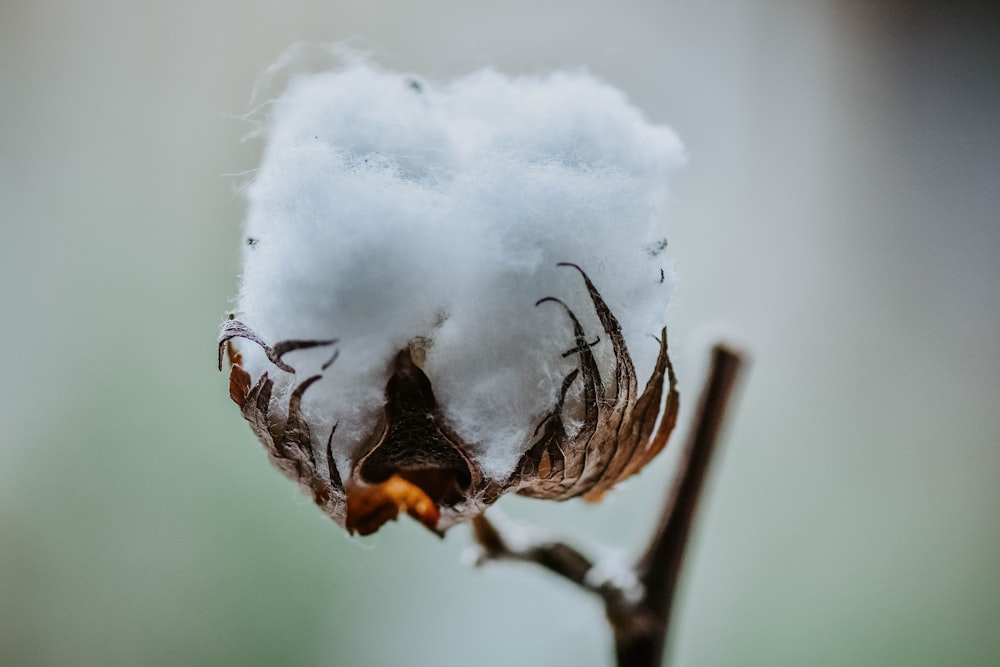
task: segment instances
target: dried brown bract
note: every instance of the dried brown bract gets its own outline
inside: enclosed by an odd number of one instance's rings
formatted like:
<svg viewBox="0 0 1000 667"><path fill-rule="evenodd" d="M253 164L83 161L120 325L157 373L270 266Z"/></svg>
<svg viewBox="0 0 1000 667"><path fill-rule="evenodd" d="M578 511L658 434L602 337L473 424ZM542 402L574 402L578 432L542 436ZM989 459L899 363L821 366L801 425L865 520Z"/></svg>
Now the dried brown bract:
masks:
<svg viewBox="0 0 1000 667"><path fill-rule="evenodd" d="M664 447L677 419L678 399L675 376L668 354L665 327L662 332L656 366L641 395L620 325L586 273L576 265L566 264L580 272L602 327L612 346L615 360L608 379L604 379L583 326L568 305L551 296L537 303L561 305L574 328L575 344L564 356L578 358L577 366L563 381L559 401L541 421L514 472L505 479L490 479L483 474L469 447L449 426L436 399L430 379L421 368L422 351L418 342L399 352L388 368L383 411L343 476L337 469L331 449L336 426L323 446L312 433L301 409L303 395L322 375L308 376L295 386L284 409L272 397L273 382L266 372L253 384L231 342L238 337L261 345L269 360L282 372L296 373L283 357L294 350L334 345L336 340L291 340L269 345L234 318L225 322L219 340L219 369L226 349L231 363L230 394L278 469L297 482L332 519L352 533L369 534L404 511L437 533L480 514L504 493L513 492L536 498L563 500L579 496L596 501L615 484L637 472ZM582 382L580 428L567 431L567 397L575 382ZM663 414L656 426L665 387L667 392ZM331 367L335 355L322 369Z"/></svg>

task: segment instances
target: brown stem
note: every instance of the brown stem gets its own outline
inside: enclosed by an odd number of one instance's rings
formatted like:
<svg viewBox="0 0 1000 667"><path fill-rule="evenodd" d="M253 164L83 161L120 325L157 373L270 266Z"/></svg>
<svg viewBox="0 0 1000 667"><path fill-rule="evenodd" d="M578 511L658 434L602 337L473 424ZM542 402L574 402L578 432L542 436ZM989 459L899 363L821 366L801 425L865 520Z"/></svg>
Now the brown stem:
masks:
<svg viewBox="0 0 1000 667"><path fill-rule="evenodd" d="M658 529L633 570L640 595L612 581L597 581L587 575L593 568L593 562L571 546L554 540L514 545L483 514L473 520L473 529L484 559L511 560L535 563L601 597L615 638L617 664L621 667L656 667L662 663L667 640L673 600L694 515L742 361L740 353L721 344L713 348L711 366L692 429L684 448L673 486L662 512Z"/></svg>
<svg viewBox="0 0 1000 667"><path fill-rule="evenodd" d="M513 541L504 536L494 523L481 514L471 520L475 537L482 551L480 560L508 560L534 563L601 597L604 602L609 621L614 629L616 637L627 630L624 626L619 630L620 625L627 626L635 621L632 609L636 596L616 582L587 577L594 569L594 562L572 546L557 541L520 539L521 545L512 544ZM508 526L504 532L513 533L518 529ZM499 518L498 513L494 513L494 520Z"/></svg>
<svg viewBox="0 0 1000 667"><path fill-rule="evenodd" d="M677 470L674 484L663 511L659 527L635 568L646 593L641 605L645 613L656 619L655 632L641 634L632 638L616 638L616 650L619 665L623 667L651 667L660 665L664 654L678 578L695 512L718 439L742 361L741 355L732 349L718 343L712 350L712 360L708 378Z"/></svg>

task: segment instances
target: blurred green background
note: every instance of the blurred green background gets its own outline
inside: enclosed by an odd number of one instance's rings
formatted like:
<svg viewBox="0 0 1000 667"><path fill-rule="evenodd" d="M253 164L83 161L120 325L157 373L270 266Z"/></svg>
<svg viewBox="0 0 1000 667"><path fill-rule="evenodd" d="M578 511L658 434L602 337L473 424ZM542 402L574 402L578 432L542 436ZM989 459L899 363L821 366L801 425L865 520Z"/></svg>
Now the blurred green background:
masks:
<svg viewBox="0 0 1000 667"><path fill-rule="evenodd" d="M6 0L0 7L0 346L0 665L608 665L612 647L597 603L559 580L517 565L476 571L460 564L469 533L457 528L442 542L406 520L365 541L349 540L273 469L227 396L227 379L214 370L216 328L236 288L242 210L236 174L254 168L261 145L240 140L251 127L240 119L259 74L293 41L353 41L389 66L441 79L489 64L516 74L582 64L623 89L653 120L672 124L690 149L691 163L676 181L670 246L681 280L670 323L687 424L712 340L723 335L749 348L755 360L708 491L687 563L671 642L676 665L1000 665L1000 218L1000 25L996 12L966 4L874 1L576 2L195 2ZM669 478L681 433L670 452L598 507L504 499L505 512L628 556L644 542Z"/></svg>

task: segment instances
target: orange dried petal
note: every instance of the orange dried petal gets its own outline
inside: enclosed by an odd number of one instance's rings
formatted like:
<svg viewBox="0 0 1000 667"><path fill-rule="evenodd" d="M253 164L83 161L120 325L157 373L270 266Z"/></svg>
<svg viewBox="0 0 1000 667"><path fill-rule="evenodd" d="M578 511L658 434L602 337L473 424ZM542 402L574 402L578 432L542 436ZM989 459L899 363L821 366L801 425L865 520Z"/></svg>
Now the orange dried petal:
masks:
<svg viewBox="0 0 1000 667"><path fill-rule="evenodd" d="M358 484L350 486L347 490L347 508L346 527L349 532L364 535L372 534L387 522L396 518L400 512L404 511L434 532L440 516L438 506L420 487L406 480L398 474L394 474L384 482L377 484Z"/></svg>

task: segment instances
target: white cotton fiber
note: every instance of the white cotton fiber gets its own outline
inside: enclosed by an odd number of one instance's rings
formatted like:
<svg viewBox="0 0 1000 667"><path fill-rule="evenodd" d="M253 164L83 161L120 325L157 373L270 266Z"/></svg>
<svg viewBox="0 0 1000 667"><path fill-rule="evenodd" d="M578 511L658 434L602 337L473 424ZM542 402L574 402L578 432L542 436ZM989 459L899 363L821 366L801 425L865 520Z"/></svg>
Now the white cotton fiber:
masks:
<svg viewBox="0 0 1000 667"><path fill-rule="evenodd" d="M554 303L534 304L547 295L563 299L582 321L606 372L613 357L580 275L559 262L575 262L589 275L621 323L641 387L653 369L671 288L671 272L664 256L666 176L683 158L682 146L670 128L649 124L620 92L582 71L513 78L486 70L437 87L357 61L341 70L298 77L275 103L267 131L267 143L260 169L248 189L247 246L237 316L266 341L337 338L340 357L306 393L305 412L319 438L338 422L333 448L339 468L346 469L356 448L371 433L382 403L388 365L397 352L419 336L429 341L424 367L449 424L470 446L487 476L508 475L529 443L536 424L553 407L563 378L576 366L577 358L561 356L575 345L567 314ZM295 377L272 366L254 346L242 345L253 378L267 369L280 393L317 371L330 354L329 348L293 352L285 359L297 369Z"/></svg>

